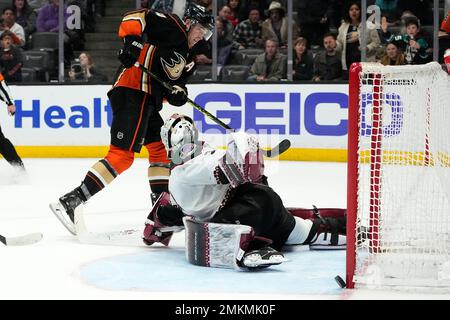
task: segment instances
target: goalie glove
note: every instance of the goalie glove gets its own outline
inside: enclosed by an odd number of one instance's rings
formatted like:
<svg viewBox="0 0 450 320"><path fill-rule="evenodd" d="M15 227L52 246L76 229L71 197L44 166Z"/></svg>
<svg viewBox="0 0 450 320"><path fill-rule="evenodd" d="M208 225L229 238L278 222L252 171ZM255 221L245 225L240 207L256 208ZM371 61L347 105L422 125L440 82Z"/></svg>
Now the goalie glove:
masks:
<svg viewBox="0 0 450 320"><path fill-rule="evenodd" d="M243 132L236 132L229 135L233 138L229 143L227 152L223 158L219 161L219 168L220 168L230 184L234 187L247 182L258 183L262 183L264 175L264 161L262 153L259 148L259 144L256 138Z"/></svg>
<svg viewBox="0 0 450 320"><path fill-rule="evenodd" d="M141 37L137 36L125 36L123 40L124 40L123 48L119 50L118 54L118 58L122 64L126 68L130 68L135 64L138 59L143 46Z"/></svg>
<svg viewBox="0 0 450 320"><path fill-rule="evenodd" d="M177 107L182 106L186 103L188 98L187 93L187 88L176 85L172 86L173 90L169 93L167 97L167 101L172 105Z"/></svg>
<svg viewBox="0 0 450 320"><path fill-rule="evenodd" d="M155 203L146 220L143 237L143 242L148 245L151 245L156 242L160 242L166 246L168 246L174 231L179 231L183 229L182 217L184 216L181 210L177 207L170 204L170 195L164 191Z"/></svg>

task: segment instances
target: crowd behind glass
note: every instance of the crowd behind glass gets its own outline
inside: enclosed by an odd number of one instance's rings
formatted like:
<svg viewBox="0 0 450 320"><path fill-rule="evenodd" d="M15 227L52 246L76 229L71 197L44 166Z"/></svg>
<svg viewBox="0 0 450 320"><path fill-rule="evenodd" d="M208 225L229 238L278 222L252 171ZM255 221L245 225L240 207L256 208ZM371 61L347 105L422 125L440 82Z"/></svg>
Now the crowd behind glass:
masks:
<svg viewBox="0 0 450 320"><path fill-rule="evenodd" d="M271 81L347 81L350 63L361 61L379 62L385 65L423 64L435 60L442 64L445 50L450 48L450 0L369 0L365 1L321 0L270 1L266 0L186 0L186 7L191 1L203 5L216 16L216 34L211 40L198 43L193 53L198 67L190 81L214 80L226 82ZM104 16L109 1L99 0L64 0L65 9L74 6L79 8L81 23L78 28L65 28L63 35L64 78L59 77L57 47L36 48L42 34L59 32L59 0L9 0L0 2L2 7L0 25L0 68L8 82L67 82L110 83L114 81L102 73L102 61L94 61L90 53L85 48L88 33L96 33L98 24ZM174 0L136 0L136 8L147 8L183 15ZM45 61L46 66L33 66L33 53L40 62ZM70 19L70 13L76 11L64 10L65 20ZM111 58L116 56L115 50L110 50ZM362 16L364 12L368 12L366 19Z"/></svg>

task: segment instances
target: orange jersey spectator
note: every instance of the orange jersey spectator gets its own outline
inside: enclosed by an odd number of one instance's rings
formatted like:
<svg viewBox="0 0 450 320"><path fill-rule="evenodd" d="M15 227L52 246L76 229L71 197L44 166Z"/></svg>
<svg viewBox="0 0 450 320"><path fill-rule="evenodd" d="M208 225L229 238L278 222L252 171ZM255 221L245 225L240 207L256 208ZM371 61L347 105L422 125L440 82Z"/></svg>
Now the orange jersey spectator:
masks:
<svg viewBox="0 0 450 320"><path fill-rule="evenodd" d="M449 10L446 16L442 22L441 25L440 29L445 32L450 34L450 10Z"/></svg>

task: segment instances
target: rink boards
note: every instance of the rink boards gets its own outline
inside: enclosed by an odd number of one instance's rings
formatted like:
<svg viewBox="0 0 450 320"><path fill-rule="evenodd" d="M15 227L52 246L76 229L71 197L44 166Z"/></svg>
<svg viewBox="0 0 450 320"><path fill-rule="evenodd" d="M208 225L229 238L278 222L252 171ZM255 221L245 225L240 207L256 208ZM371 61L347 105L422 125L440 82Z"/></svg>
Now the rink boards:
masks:
<svg viewBox="0 0 450 320"><path fill-rule="evenodd" d="M277 144L282 139L289 138L293 147L280 158L286 160L332 161L347 161L348 84L249 84L245 85L229 84L208 84L188 85L189 97L225 123L233 128L257 135L263 148ZM112 117L112 113L107 93L111 86L106 85L78 86L68 85L56 86L10 86L17 109L15 118L7 117L6 108L0 108L0 122L3 132L17 147L19 153L24 157L103 157L109 147L109 131ZM182 113L191 116L197 124L202 138L216 146L225 146L227 142L224 129L219 126L188 104L182 107L174 107L165 103L161 114L164 119L174 113ZM144 147L140 156L146 157L147 153Z"/></svg>

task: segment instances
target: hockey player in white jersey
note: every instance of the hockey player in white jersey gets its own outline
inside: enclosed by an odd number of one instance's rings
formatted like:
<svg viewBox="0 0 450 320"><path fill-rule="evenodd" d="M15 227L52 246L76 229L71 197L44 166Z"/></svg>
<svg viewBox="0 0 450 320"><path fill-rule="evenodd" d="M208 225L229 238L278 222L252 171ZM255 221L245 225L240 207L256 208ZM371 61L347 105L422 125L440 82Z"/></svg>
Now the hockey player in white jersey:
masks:
<svg viewBox="0 0 450 320"><path fill-rule="evenodd" d="M283 262L282 248L287 245L310 244L327 247L346 247L342 243L345 233L346 218L344 209L317 209L285 208L280 197L268 184L264 172L264 160L256 138L243 132L230 133L227 151L213 148L198 139L198 131L190 117L183 115L175 114L166 120L161 130L161 137L172 163L169 185L170 196L166 193L162 194L153 207L148 217L144 233L144 242L149 245L159 241L168 246L173 230L186 227L186 255L190 262L199 265L221 267L254 268L265 267ZM325 243L317 241L320 234L331 233Z"/></svg>

